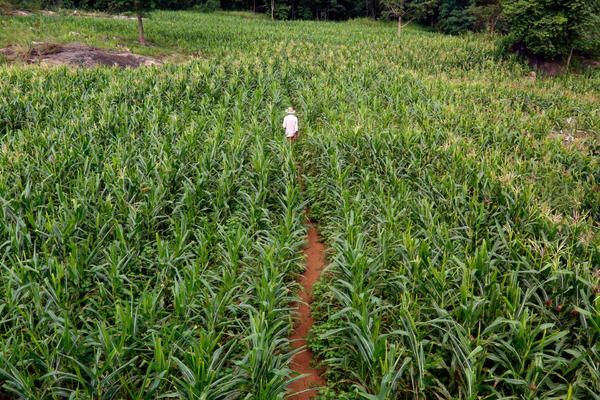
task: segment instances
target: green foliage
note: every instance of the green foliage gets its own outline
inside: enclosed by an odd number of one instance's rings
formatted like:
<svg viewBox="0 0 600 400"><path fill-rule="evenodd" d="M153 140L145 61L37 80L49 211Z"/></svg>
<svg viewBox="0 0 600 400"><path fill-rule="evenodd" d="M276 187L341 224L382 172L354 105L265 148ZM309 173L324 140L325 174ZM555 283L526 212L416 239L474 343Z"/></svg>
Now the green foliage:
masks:
<svg viewBox="0 0 600 400"><path fill-rule="evenodd" d="M193 5L192 8L199 11L206 12L212 12L218 10L219 6L219 1L217 0L206 0L206 1Z"/></svg>
<svg viewBox="0 0 600 400"><path fill-rule="evenodd" d="M281 98L285 74L274 73L266 57L244 73L234 72L240 53L181 66L134 70L103 69L77 70L0 66L0 78L7 84L0 87L0 135L3 139L0 155L0 240L3 244L0 265L0 395L32 400L54 393L73 398L134 399L166 397L215 399L248 397L269 399L280 398L285 394L290 356L289 347L290 311L304 233L304 214L290 146L282 140L277 111L288 105ZM234 33L241 19L222 17L212 20L190 13L189 24L177 34L184 41L191 29L205 34L208 24L214 51L224 42L217 37L224 24ZM171 32L171 12L158 25ZM60 107L51 105L60 97ZM58 17L47 17L56 25Z"/></svg>
<svg viewBox="0 0 600 400"><path fill-rule="evenodd" d="M437 19L439 12L439 8L442 0L410 0L411 15L416 21L425 24L429 25L433 25Z"/></svg>
<svg viewBox="0 0 600 400"><path fill-rule="evenodd" d="M189 399L276 399L285 396L291 356L289 339L297 274L301 270L306 202L329 245L330 266L319 285L313 305L316 324L310 344L327 368L326 399L443 398L598 398L600 314L598 203L598 72L532 81L520 63L495 57L496 39L487 35L447 36L411 29L398 41L391 23L274 22L234 15L154 11L149 24L160 50L203 54L190 62L136 70L47 68L31 65L0 65L0 247L0 395L26 399L58 398L147 399L163 397ZM37 16L24 18L0 17L1 41L18 31L61 38L76 30L86 42L112 34L133 41L129 20ZM283 138L280 126L283 110L291 104L298 110L303 135L292 147ZM302 194L296 176L303 173L306 189ZM565 144L565 130L574 136L574 143Z"/></svg>
<svg viewBox="0 0 600 400"><path fill-rule="evenodd" d="M451 34L458 34L466 31L470 29L475 19L470 10L471 5L473 4L472 0L442 0L439 13L439 27L443 32Z"/></svg>
<svg viewBox="0 0 600 400"><path fill-rule="evenodd" d="M8 1L0 3L0 11L8 11L14 8L20 9L33 10L38 10L45 7L49 4L44 0L8 0Z"/></svg>
<svg viewBox="0 0 600 400"><path fill-rule="evenodd" d="M502 14L502 6L500 0L475 0L474 4L470 8L470 13L474 16L473 29L478 31L487 30L491 32L495 32L498 24L502 25L504 21L504 17ZM504 28L501 25L500 28Z"/></svg>
<svg viewBox="0 0 600 400"><path fill-rule="evenodd" d="M567 56L573 50L591 51L600 47L600 36L598 32L598 19L600 15L600 0L504 0L504 13L509 23L512 39L518 43L522 43L531 53L550 59Z"/></svg>
<svg viewBox="0 0 600 400"><path fill-rule="evenodd" d="M202 1L198 0L7 0L7 2L18 8L32 9L36 10L41 9L63 8L106 11L116 11L121 12L126 11L137 12L149 11L155 9L170 9L174 10L195 8L206 10L215 9L219 7L219 0L206 0Z"/></svg>
<svg viewBox="0 0 600 400"><path fill-rule="evenodd" d="M110 11L114 11L118 12L127 11L134 13L137 15L142 15L143 13L154 9L160 7L160 0L103 0L107 2L96 8L105 9Z"/></svg>

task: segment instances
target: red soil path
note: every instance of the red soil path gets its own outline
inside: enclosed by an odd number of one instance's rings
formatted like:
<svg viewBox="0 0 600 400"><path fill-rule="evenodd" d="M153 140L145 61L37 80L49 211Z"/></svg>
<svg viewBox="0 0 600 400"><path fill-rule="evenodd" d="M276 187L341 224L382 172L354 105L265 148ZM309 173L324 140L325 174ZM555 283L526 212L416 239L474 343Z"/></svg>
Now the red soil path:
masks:
<svg viewBox="0 0 600 400"><path fill-rule="evenodd" d="M289 395L286 399L295 400L306 400L317 396L317 387L325 386L326 382L312 366L313 354L306 346L306 338L312 326L314 321L310 314L310 304L312 300L312 287L318 281L325 264L325 255L324 246L320 241L320 237L314 224L308 220L308 210L307 212L308 242L303 249L306 255L306 269L299 280L303 290L299 293L300 302L296 303L298 318L297 324L290 338L295 349L305 347L302 351L296 354L292 360L291 367L297 374L307 374L309 375L293 382L288 386L292 393L307 391L293 395Z"/></svg>

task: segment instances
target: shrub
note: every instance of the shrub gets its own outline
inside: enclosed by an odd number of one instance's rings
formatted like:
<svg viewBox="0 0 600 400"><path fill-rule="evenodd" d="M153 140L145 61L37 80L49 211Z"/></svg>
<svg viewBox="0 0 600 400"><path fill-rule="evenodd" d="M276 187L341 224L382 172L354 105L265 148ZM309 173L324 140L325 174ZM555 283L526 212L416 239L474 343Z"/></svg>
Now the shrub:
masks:
<svg viewBox="0 0 600 400"><path fill-rule="evenodd" d="M469 9L474 18L474 23L472 28L478 31L488 30L492 33L496 32L497 24L503 25L504 19L500 0L479 0Z"/></svg>
<svg viewBox="0 0 600 400"><path fill-rule="evenodd" d="M455 34L461 33L467 31L472 25L474 21L474 18L470 11L471 1L467 0L444 0L441 5L440 10L440 16L439 27L444 33Z"/></svg>
<svg viewBox="0 0 600 400"><path fill-rule="evenodd" d="M593 25L598 19L600 4L600 0L504 0L504 12L510 27L512 40L516 43L521 43L533 54L549 59L561 58L576 50L584 52L591 52L599 42L598 34L591 38L589 33L599 29Z"/></svg>

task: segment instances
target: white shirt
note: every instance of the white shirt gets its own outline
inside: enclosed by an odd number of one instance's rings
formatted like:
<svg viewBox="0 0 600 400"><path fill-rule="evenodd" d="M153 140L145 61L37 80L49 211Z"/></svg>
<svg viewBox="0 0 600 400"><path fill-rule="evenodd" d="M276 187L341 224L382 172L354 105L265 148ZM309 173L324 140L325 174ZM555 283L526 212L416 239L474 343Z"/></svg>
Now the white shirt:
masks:
<svg viewBox="0 0 600 400"><path fill-rule="evenodd" d="M284 118L283 123L283 127L285 130L286 137L293 137L298 131L298 119L295 115L289 114Z"/></svg>

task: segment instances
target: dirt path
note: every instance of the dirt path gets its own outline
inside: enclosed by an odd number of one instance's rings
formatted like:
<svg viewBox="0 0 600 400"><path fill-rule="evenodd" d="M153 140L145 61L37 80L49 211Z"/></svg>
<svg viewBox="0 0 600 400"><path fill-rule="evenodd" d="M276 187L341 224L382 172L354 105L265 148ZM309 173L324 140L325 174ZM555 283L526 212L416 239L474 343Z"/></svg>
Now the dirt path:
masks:
<svg viewBox="0 0 600 400"><path fill-rule="evenodd" d="M304 248L306 259L306 269L299 279L302 289L300 296L300 302L296 304L298 315L297 324L290 338L295 349L304 347L304 350L296 354L292 360L291 367L296 373L309 375L290 384L289 387L292 392L308 391L286 397L291 400L300 400L311 399L317 395L316 387L324 386L326 382L312 366L313 362L313 354L306 346L306 338L314 322L310 314L310 304L312 300L312 287L318 281L325 264L325 250L315 224L310 222L308 209L306 225L308 232L308 241Z"/></svg>

